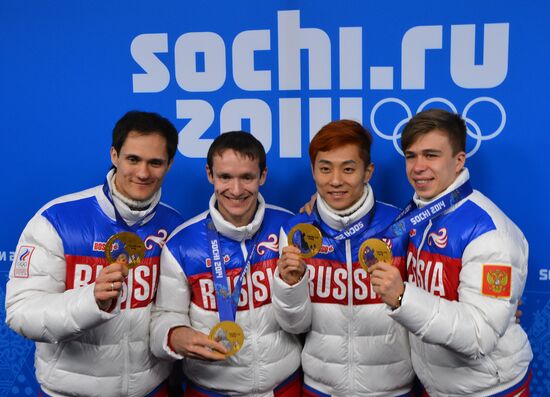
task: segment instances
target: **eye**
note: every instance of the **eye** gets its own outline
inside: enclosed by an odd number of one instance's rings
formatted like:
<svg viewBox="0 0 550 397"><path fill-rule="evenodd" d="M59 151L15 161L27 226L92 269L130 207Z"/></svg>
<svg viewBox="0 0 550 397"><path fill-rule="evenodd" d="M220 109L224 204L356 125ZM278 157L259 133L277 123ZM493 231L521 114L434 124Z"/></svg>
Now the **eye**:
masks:
<svg viewBox="0 0 550 397"><path fill-rule="evenodd" d="M164 165L164 161L162 160L151 160L149 164L153 167L158 168L162 167Z"/></svg>
<svg viewBox="0 0 550 397"><path fill-rule="evenodd" d="M325 166L321 166L320 168L319 166L319 171L322 173L328 173L330 172L330 168Z"/></svg>
<svg viewBox="0 0 550 397"><path fill-rule="evenodd" d="M134 164L138 163L139 159L137 157L133 156L129 156L128 158L127 156L127 160L130 164Z"/></svg>
<svg viewBox="0 0 550 397"><path fill-rule="evenodd" d="M350 174L350 173L354 173L355 172L355 168L351 167L346 167L345 169L344 167L344 172Z"/></svg>
<svg viewBox="0 0 550 397"><path fill-rule="evenodd" d="M405 153L405 159L412 159L416 156L412 153Z"/></svg>

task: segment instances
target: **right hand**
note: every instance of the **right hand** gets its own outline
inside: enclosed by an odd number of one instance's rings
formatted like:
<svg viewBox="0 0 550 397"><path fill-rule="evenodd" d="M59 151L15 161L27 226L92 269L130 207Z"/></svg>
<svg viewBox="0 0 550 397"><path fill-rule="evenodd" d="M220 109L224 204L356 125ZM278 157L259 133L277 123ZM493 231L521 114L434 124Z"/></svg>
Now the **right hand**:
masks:
<svg viewBox="0 0 550 397"><path fill-rule="evenodd" d="M206 334L186 326L181 326L172 329L169 344L173 351L185 357L210 361L216 361L225 360L227 351L224 346L220 343L210 339Z"/></svg>
<svg viewBox="0 0 550 397"><path fill-rule="evenodd" d="M278 267L280 278L288 284L293 285L300 281L306 272L306 266L304 261L300 254L300 250L296 247L292 246L287 246L283 248L282 253L278 261Z"/></svg>
<svg viewBox="0 0 550 397"><path fill-rule="evenodd" d="M104 267L99 274L95 282L94 291L94 297L99 308L104 311L108 310L111 306L114 299L118 298L122 290L124 281L128 274L128 267L123 263L114 262L108 266Z"/></svg>

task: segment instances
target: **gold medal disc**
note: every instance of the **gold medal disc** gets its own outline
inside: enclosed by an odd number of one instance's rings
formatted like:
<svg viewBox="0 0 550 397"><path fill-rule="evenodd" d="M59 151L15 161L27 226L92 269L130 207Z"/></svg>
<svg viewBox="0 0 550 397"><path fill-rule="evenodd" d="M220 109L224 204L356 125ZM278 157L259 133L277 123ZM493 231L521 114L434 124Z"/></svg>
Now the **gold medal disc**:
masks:
<svg viewBox="0 0 550 397"><path fill-rule="evenodd" d="M109 263L113 263L115 262L125 264L130 268L137 266L144 257L146 248L142 240L137 234L130 232L121 232L110 237L105 246L104 252Z"/></svg>
<svg viewBox="0 0 550 397"><path fill-rule="evenodd" d="M359 251L359 261L362 267L366 270L371 266L379 262L384 262L388 264L392 264L393 258L391 250L385 242L379 239L373 238L365 241L361 244Z"/></svg>
<svg viewBox="0 0 550 397"><path fill-rule="evenodd" d="M288 244L300 248L301 256L304 258L308 258L312 257L318 253L322 245L322 234L315 226L305 223L296 224L289 232L288 237Z"/></svg>
<svg viewBox="0 0 550 397"><path fill-rule="evenodd" d="M230 356L236 353L240 350L243 345L244 341L244 333L241 327L236 323L232 321L222 321L214 326L210 331L209 338L222 344L227 350L226 356Z"/></svg>

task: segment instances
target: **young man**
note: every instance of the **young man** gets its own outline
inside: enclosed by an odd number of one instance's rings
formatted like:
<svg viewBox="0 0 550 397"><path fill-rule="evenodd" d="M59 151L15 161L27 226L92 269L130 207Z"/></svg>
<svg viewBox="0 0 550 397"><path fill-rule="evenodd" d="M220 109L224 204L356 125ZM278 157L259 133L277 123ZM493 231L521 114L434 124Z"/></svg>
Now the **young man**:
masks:
<svg viewBox="0 0 550 397"><path fill-rule="evenodd" d="M387 307L373 290L368 273L359 263L359 250L364 241L371 238L383 238L385 230L399 213L397 208L376 201L369 183L374 167L370 160L371 135L358 123L348 120L330 122L316 134L309 146L313 177L317 187L316 207L311 215L301 214L291 219L281 233L280 245L283 249L274 280L273 299L276 315L283 329L296 334L307 332L302 358L302 366L304 373L304 396L405 396L410 394L414 378L406 330L387 316ZM303 260L297 247L286 245L290 228L301 223L313 224L322 233L322 246L316 256ZM396 238L386 241L393 249L395 270L405 272L402 241Z"/></svg>
<svg viewBox="0 0 550 397"><path fill-rule="evenodd" d="M177 229L164 248L161 257L162 268L157 299L153 309L151 332L151 346L154 354L161 358L182 360L185 374L189 381L184 396L298 396L301 388L301 377L297 371L300 364L300 345L296 337L288 334L280 328L274 316L271 301L271 286L278 256L278 233L281 226L292 215L288 211L266 204L258 189L266 180L267 173L265 152L260 142L248 133L238 131L225 133L216 138L208 152L206 169L207 177L214 187L208 210L190 220ZM244 341L240 350L234 353L231 343L222 344L208 337L220 321L236 323L243 331Z"/></svg>
<svg viewBox="0 0 550 397"><path fill-rule="evenodd" d="M391 266L381 262L371 268L371 279L375 290L393 310L389 316L409 330L414 368L430 396L527 396L530 377L529 365L532 354L526 334L515 321L515 311L524 287L527 274L528 245L521 231L487 198L470 186L469 173L465 166L466 124L458 115L441 110L432 109L419 113L408 122L402 134L402 147L405 155L407 176L415 191L411 210L403 218L404 229L409 231L410 240L407 252L408 281L403 283L402 274Z"/></svg>
<svg viewBox="0 0 550 397"><path fill-rule="evenodd" d="M36 374L44 396L83 396L87 395L124 396L166 395L166 386L163 382L169 376L170 364L157 359L150 353L149 344L150 305L155 295L159 272L160 252L169 234L182 220L178 213L160 202L162 182L172 163L176 151L178 138L177 131L168 120L156 114L132 111L123 116L114 127L111 151L112 168L103 185L59 198L45 205L28 223L19 240L16 257L11 268L6 297L7 323L16 332L36 342ZM110 237L121 232L134 232L144 241L146 249L144 257L138 265L130 270L119 260L109 263L103 250Z"/></svg>

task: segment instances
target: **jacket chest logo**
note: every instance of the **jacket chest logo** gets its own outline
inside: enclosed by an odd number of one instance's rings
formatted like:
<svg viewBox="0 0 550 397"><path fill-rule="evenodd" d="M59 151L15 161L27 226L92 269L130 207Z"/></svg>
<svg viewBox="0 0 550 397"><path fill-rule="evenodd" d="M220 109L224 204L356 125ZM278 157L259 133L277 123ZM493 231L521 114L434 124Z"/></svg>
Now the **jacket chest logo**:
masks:
<svg viewBox="0 0 550 397"><path fill-rule="evenodd" d="M446 247L448 242L448 235L447 230L446 228L442 228L438 230L440 231L429 233L428 238L428 245L434 245L441 249Z"/></svg>

